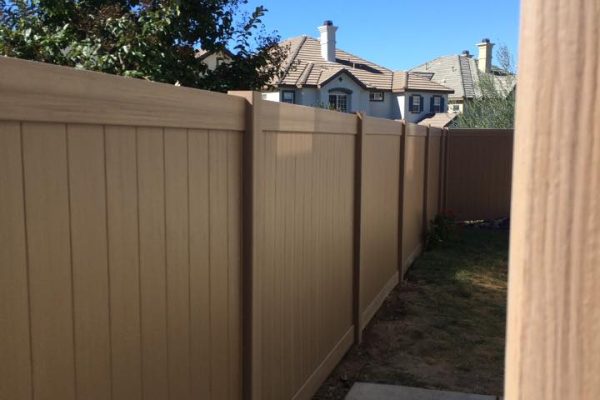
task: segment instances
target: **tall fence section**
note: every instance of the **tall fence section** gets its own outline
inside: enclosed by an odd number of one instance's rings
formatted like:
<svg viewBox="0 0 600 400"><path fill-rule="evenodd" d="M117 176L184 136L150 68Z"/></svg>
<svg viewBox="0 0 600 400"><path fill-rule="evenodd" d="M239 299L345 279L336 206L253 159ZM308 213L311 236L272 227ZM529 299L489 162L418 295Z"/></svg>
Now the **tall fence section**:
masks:
<svg viewBox="0 0 600 400"><path fill-rule="evenodd" d="M512 134L508 132L453 132L363 116L264 101L258 93L243 92L226 95L0 57L0 399L30 399L309 399L353 343L360 341L362 331L423 248L428 222L445 206L467 219L508 215Z"/></svg>

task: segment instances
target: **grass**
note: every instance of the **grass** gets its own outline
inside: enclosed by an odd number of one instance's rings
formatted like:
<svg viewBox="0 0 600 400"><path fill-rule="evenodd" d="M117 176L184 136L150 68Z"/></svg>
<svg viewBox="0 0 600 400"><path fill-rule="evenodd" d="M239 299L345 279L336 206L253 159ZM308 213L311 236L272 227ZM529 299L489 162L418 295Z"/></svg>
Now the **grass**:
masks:
<svg viewBox="0 0 600 400"><path fill-rule="evenodd" d="M352 349L320 389L315 398L321 400L342 399L355 381L384 383L494 395L502 395L504 356L507 276L508 232L503 231L466 228L459 231L454 238L423 254L408 272L404 283L394 289L365 332L363 344Z"/></svg>

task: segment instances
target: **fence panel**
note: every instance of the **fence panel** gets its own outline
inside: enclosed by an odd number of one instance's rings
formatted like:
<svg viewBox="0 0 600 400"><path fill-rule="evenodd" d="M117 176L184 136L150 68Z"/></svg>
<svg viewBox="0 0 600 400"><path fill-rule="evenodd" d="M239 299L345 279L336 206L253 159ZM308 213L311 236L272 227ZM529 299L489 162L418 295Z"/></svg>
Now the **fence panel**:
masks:
<svg viewBox="0 0 600 400"><path fill-rule="evenodd" d="M262 110L263 132L258 146L263 146L263 158L255 161L263 164L261 203L264 207L264 235L261 242L256 243L257 259L262 261L254 266L255 290L259 290L257 301L259 320L253 322L261 325L260 349L261 369L254 372L254 384L259 385L262 399L309 398L350 346L353 340L352 306L353 302L352 256L353 252L353 228L354 158L356 134L356 116L275 103L265 102L258 108ZM288 117L298 114L304 114L300 122Z"/></svg>
<svg viewBox="0 0 600 400"><path fill-rule="evenodd" d="M441 169L442 163L442 136L443 130L439 128L429 127L429 132L427 142L427 161L426 190L425 199L426 203L425 208L425 228L428 229L430 223L438 213L440 209L440 184L442 177L442 173Z"/></svg>
<svg viewBox="0 0 600 400"><path fill-rule="evenodd" d="M360 294L361 330L366 326L389 293L399 281L400 231L399 227L400 215L400 207L401 141L404 130L404 124L400 122L367 117L363 119L363 142L364 152L362 186L362 207L360 266Z"/></svg>
<svg viewBox="0 0 600 400"><path fill-rule="evenodd" d="M245 125L244 101L238 98L59 67L3 58L0 62L0 141L5 144L0 172L2 221L0 228L3 244L0 289L4 307L13 311L2 314L2 337L0 351L11 372L1 376L2 398L21 399L106 399L115 399L214 398L241 398L240 371L241 352L240 307L241 154L242 130ZM187 115L192 103L195 115Z"/></svg>
<svg viewBox="0 0 600 400"><path fill-rule="evenodd" d="M459 220L490 219L509 216L510 212L512 168L513 140L513 130L450 129L447 139L447 161L445 207L454 212Z"/></svg>
<svg viewBox="0 0 600 400"><path fill-rule="evenodd" d="M425 203L424 199L425 189L425 162L427 139L427 127L413 124L408 124L406 128L404 148L404 167L403 190L402 263L402 274L404 274L413 261L420 253L423 247L424 229L424 207Z"/></svg>

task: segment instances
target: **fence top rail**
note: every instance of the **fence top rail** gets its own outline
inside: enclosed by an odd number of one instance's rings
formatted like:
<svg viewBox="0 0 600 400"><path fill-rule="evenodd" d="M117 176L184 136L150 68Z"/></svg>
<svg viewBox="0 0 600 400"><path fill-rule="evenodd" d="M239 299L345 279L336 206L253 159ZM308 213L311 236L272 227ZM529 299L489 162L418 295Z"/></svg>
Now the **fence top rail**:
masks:
<svg viewBox="0 0 600 400"><path fill-rule="evenodd" d="M261 113L261 126L264 131L272 132L293 133L320 133L357 135L357 119L356 115L312 107L303 106L262 100Z"/></svg>
<svg viewBox="0 0 600 400"><path fill-rule="evenodd" d="M426 126L414 124L413 123L410 123L406 124L406 136L423 136L423 137L427 136L428 129Z"/></svg>
<svg viewBox="0 0 600 400"><path fill-rule="evenodd" d="M455 136L459 135L466 136L496 135L511 135L514 133L514 129L509 129L487 128L450 128L448 132L450 136Z"/></svg>
<svg viewBox="0 0 600 400"><path fill-rule="evenodd" d="M0 119L7 120L139 126L149 126L244 131L245 127L245 101L241 98L224 94L125 77L6 57L0 57Z"/></svg>
<svg viewBox="0 0 600 400"><path fill-rule="evenodd" d="M404 121L400 120L395 120L373 117L363 115L363 133L367 135L394 135L401 136L404 132Z"/></svg>

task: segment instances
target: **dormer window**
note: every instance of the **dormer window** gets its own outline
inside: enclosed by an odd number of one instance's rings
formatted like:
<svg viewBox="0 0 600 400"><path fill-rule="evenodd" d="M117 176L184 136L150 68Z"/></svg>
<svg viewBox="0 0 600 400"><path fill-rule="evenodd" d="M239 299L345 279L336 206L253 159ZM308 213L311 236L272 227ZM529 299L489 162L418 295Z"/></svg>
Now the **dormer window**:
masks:
<svg viewBox="0 0 600 400"><path fill-rule="evenodd" d="M416 114L421 113L423 110L423 97L420 95L411 95L409 98L409 111Z"/></svg>
<svg viewBox="0 0 600 400"><path fill-rule="evenodd" d="M369 96L369 100L372 102L380 102L384 101L384 92L378 91L376 92L370 92Z"/></svg>
<svg viewBox="0 0 600 400"><path fill-rule="evenodd" d="M438 95L434 95L436 96L432 96L430 106L430 112L435 113L445 112L444 111L444 104L443 97Z"/></svg>

